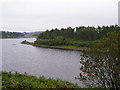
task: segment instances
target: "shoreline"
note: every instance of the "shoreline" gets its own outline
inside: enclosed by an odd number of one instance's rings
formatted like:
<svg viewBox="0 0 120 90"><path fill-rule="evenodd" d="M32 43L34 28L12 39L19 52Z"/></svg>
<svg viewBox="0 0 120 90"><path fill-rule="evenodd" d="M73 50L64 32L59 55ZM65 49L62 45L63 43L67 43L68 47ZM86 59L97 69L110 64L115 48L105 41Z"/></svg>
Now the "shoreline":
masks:
<svg viewBox="0 0 120 90"><path fill-rule="evenodd" d="M64 46L53 46L41 45L33 45L33 46L45 48L49 48L56 49L66 50L79 51L84 52L89 49L86 47L76 47Z"/></svg>
<svg viewBox="0 0 120 90"><path fill-rule="evenodd" d="M71 45L67 46L55 46L41 45L34 45L34 43L33 42L29 42L25 40L26 41L22 41L21 44L25 44L30 45L37 47L47 48L56 49L66 50L79 51L84 52L88 50L90 48L86 47L82 47L70 46Z"/></svg>

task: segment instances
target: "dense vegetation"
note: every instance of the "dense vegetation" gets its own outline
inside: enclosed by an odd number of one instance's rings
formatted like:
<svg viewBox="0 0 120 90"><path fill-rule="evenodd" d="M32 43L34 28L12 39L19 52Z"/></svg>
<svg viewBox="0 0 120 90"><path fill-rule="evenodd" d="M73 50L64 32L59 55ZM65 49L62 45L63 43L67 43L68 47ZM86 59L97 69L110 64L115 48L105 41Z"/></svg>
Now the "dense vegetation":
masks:
<svg viewBox="0 0 120 90"><path fill-rule="evenodd" d="M110 26L106 26L100 27L94 28L96 27L85 27L83 26L74 28L68 27L69 28L56 29L58 28L54 29L50 30L50 31L48 30L40 34L34 44L35 45L42 45L57 46L65 45L66 46L70 45L80 47L88 47L94 44L94 42L98 42L96 41L106 36L108 32L116 31L120 29L120 27L116 25L112 25Z"/></svg>
<svg viewBox="0 0 120 90"><path fill-rule="evenodd" d="M80 87L74 84L67 81L63 81L58 79L55 79L57 80L49 78L47 79L43 76L42 76L38 78L34 76L26 75L28 74L22 74L24 75L17 73L13 74L9 72L2 72L2 77L3 75L2 80L2 89L13 89L11 88L22 90L24 89L25 90L27 89L28 90L40 88L80 88Z"/></svg>
<svg viewBox="0 0 120 90"><path fill-rule="evenodd" d="M81 65L82 65L80 69L84 72L82 73L80 73L80 77L77 79L82 80L87 80L88 83L89 79L91 83L93 80L93 84L96 85L96 84L100 86L100 85L105 87L112 88L112 90L119 90L120 86L120 30L116 30L118 31L110 32L109 32L105 38L103 38L97 43L90 48L87 52L83 54L81 59L80 61ZM95 83L96 82L98 83Z"/></svg>

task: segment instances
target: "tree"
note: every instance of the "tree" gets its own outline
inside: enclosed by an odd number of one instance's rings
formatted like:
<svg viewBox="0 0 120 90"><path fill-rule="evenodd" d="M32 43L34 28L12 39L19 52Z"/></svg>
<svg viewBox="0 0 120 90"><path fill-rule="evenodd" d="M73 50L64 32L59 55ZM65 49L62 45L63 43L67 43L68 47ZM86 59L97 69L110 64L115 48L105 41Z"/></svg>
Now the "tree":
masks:
<svg viewBox="0 0 120 90"><path fill-rule="evenodd" d="M82 70L82 74L81 72L78 79L80 80L91 81L93 85L97 85L96 84L100 86L105 86L103 87L111 88L117 90L120 88L120 54L119 56L120 52L120 30L116 30L118 31L108 33L106 38L101 39L101 40L90 48L91 49L87 51L87 52L82 55L80 56L82 56L80 61L81 65L80 69Z"/></svg>
<svg viewBox="0 0 120 90"><path fill-rule="evenodd" d="M1 35L0 35L2 38L15 38L15 37L21 37L25 35L23 33L20 33L20 32L8 32L8 31L0 31ZM2 36L1 35L2 35Z"/></svg>

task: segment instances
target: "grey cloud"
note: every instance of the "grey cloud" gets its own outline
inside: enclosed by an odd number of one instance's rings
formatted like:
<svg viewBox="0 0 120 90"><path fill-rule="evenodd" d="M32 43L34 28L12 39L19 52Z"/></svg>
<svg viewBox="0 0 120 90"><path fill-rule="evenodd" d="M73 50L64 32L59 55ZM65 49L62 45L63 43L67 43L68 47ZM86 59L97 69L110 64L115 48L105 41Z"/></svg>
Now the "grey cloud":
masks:
<svg viewBox="0 0 120 90"><path fill-rule="evenodd" d="M102 25L106 25L117 24L117 6L113 7L111 6L117 5L117 2L111 3L115 0L109 0L112 1L107 3L109 4L100 1L100 3L96 2L97 3L90 3L90 1L86 0L82 2L81 2L78 0L71 0L69 1L65 0L65 2L62 0L56 3L55 0L50 1L46 0L38 0L41 2L32 2L34 3L28 1L26 2L6 2L2 3L2 28L6 29L10 29L18 31L27 31L44 30L54 28L58 27L58 28L71 26L73 27L81 25ZM90 0L93 1L95 2L95 0ZM53 1L55 2L51 2Z"/></svg>

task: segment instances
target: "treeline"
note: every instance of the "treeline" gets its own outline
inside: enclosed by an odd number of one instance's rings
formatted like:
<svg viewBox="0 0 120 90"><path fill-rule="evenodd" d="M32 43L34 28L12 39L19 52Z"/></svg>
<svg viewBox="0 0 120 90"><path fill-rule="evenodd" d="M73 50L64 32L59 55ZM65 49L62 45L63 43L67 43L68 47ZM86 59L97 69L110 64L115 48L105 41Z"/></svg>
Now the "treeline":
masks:
<svg viewBox="0 0 120 90"><path fill-rule="evenodd" d="M37 37L41 32L42 31L38 32L22 32L24 33L20 32L14 32L4 31L0 31L0 38L22 38L20 37L25 38Z"/></svg>
<svg viewBox="0 0 120 90"><path fill-rule="evenodd" d="M15 32L2 31L0 31L0 38L15 38L24 36L24 34L23 33Z"/></svg>
<svg viewBox="0 0 120 90"><path fill-rule="evenodd" d="M54 39L59 36L61 36L67 39L69 39L73 38L71 39L82 40L88 41L93 40L97 40L101 38L106 36L108 32L119 30L120 30L120 27L116 25L113 25L109 26L104 26L102 27L98 26L97 28L88 26L89 27L82 26L74 28L69 27L67 28L58 29L56 28L49 31L48 29L46 32L41 33L38 37L38 39Z"/></svg>
<svg viewBox="0 0 120 90"><path fill-rule="evenodd" d="M34 44L37 45L42 45L40 44L45 45L55 46L58 45L71 45L81 47L87 47L89 46L98 40L104 37L106 37L107 33L110 32L118 30L120 30L120 27L116 25L112 25L110 26L101 26L103 27L98 26L97 28L90 26L92 27L88 26L89 27L82 26L74 28L69 27L67 28L58 29L56 28L49 31L49 30L46 31L40 34L39 35L37 39Z"/></svg>

